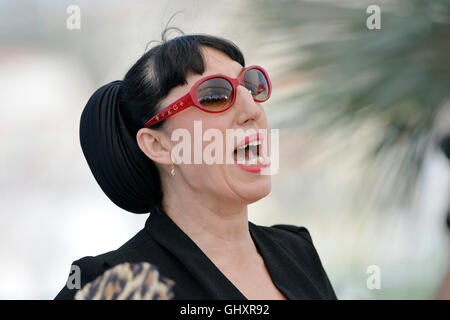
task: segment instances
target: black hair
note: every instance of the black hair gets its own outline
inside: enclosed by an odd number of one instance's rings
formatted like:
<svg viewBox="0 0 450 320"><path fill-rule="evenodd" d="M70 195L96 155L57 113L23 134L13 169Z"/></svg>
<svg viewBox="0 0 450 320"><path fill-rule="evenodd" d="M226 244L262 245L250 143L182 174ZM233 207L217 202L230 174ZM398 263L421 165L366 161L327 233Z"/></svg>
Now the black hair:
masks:
<svg viewBox="0 0 450 320"><path fill-rule="evenodd" d="M127 122L135 134L160 108L159 103L175 86L186 84L187 73L203 74L205 67L201 50L201 46L208 46L219 50L225 53L233 60L245 66L244 57L236 45L225 39L208 35L184 35L162 43L148 51L136 62L126 74L122 84L121 107ZM163 125L164 121L156 124L151 128L157 128Z"/></svg>
<svg viewBox="0 0 450 320"><path fill-rule="evenodd" d="M204 74L205 66L202 51L203 46L218 49L245 67L244 56L235 44L223 38L202 34L179 36L167 41L165 36L169 28L162 33L162 42L143 54L120 81L113 81L99 88L90 98L81 116L80 125L80 140L84 155L97 182L108 197L121 208L134 213L148 213L156 206L162 206L162 192L160 175L154 162L145 155L137 145L136 136L139 129L143 128L145 123L161 109L160 103L174 87L187 83L186 78L189 73ZM165 121L154 124L151 129L159 129L164 125Z"/></svg>

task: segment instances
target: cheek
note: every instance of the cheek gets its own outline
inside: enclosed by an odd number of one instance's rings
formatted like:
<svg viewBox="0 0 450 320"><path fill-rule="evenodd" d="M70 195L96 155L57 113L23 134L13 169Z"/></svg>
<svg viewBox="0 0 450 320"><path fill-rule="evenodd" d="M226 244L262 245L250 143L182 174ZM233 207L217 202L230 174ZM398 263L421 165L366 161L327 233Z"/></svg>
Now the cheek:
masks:
<svg viewBox="0 0 450 320"><path fill-rule="evenodd" d="M226 140L226 130L232 127L232 120L229 115L221 114L208 114L194 107L184 110L183 110L183 114L178 115L172 119L170 119L169 130L172 134L176 132L179 137L182 132L182 136L190 139L190 153L191 163L194 163L194 153L198 160L201 156L201 162L205 163L204 152L209 155L211 150L217 149L216 146L222 145L222 155L225 156ZM172 145L178 144L181 140L177 140L170 137L172 141ZM213 151L211 155L215 155Z"/></svg>
<svg viewBox="0 0 450 320"><path fill-rule="evenodd" d="M231 115L209 115L199 114L194 111L173 119L172 123L173 129L181 129L190 137L189 141L190 145L190 155L189 153L190 164L181 164L179 169L183 171L183 178L192 189L199 193L210 194L217 194L223 197L231 199L240 199L246 202L251 203L260 199L267 195L270 191L270 176L262 176L258 175L250 176L235 165L233 164L209 164L205 163L205 156L211 153L208 151L214 150L217 146L212 147L216 138L221 139L223 163L226 161L226 130L233 126ZM264 129L265 121L265 115L257 126ZM207 141L204 134L210 132L214 132L217 134L211 134L212 138ZM196 153L201 162L198 164L194 163ZM178 141L173 141L174 145L178 144ZM199 121L195 125L193 121Z"/></svg>
<svg viewBox="0 0 450 320"><path fill-rule="evenodd" d="M176 157L182 161L188 175L207 175L208 172L212 173L223 169L221 164L212 163L214 160L225 163L226 147L226 129L231 127L231 124L223 117L215 115L211 116L205 115L203 111L197 109L198 111L185 109L186 113L170 119L170 124L168 123L169 132L171 132L170 138L175 158ZM213 179L210 175L209 179Z"/></svg>

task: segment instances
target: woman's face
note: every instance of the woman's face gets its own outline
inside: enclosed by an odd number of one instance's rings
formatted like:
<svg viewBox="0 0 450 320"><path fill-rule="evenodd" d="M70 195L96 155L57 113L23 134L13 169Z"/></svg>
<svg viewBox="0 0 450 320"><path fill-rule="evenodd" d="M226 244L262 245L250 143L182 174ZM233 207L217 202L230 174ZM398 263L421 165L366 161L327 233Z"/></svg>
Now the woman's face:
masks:
<svg viewBox="0 0 450 320"><path fill-rule="evenodd" d="M270 175L263 175L258 172L251 172L242 168L235 163L226 163L225 154L231 151L226 149L226 129L256 130L263 129L268 130L266 117L263 107L254 101L249 91L244 86L238 86L234 105L223 113L211 113L205 112L195 107L190 107L166 120L166 125L163 130L170 137L173 131L179 128L187 130L191 138L191 154L192 164L181 163L175 165L176 177L168 177L172 179L182 179L185 187L190 188L204 200L209 200L225 204L229 201L241 204L249 204L262 198L270 192ZM223 74L232 78L237 78L242 69L241 65L220 51L209 47L204 47L205 71L202 75L192 74L188 75L186 85L173 88L162 102L163 108L187 93L198 80L208 75ZM203 158L200 165L193 163L195 149L194 144L194 121L201 121L202 134L209 129L218 129L221 133L224 159L221 164L206 164ZM213 141L204 141L202 137L202 152ZM233 148L242 140L242 136L233 138L234 142ZM270 134L267 134L262 143L268 145ZM180 142L171 140L172 147ZM246 133L243 137L250 135Z"/></svg>

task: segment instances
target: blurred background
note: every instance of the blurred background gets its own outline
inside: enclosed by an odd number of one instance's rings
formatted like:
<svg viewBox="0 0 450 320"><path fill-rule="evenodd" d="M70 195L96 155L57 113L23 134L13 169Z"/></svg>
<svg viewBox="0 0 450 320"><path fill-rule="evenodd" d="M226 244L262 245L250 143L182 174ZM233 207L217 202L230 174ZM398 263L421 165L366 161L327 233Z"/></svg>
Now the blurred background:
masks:
<svg viewBox="0 0 450 320"><path fill-rule="evenodd" d="M161 33L168 22L186 33L206 33L224 37L236 43L244 53L247 65L258 64L267 68L273 82L273 98L264 104L271 128L280 129L280 170L273 178L272 194L249 207L250 220L256 224L269 225L281 223L307 226L339 299L421 299L450 298L450 286L443 286L448 269L450 241L446 219L450 204L450 182L449 141L444 139L450 134L450 0L335 1L273 0L211 2L202 0L164 1L101 1L1 0L0 6L0 299L52 299L65 284L72 261L88 255L96 255L118 248L142 228L148 215L134 215L115 206L100 189L87 166L79 142L79 118L89 97L101 85L120 78L145 51L151 40L161 40ZM380 287L372 288L372 266L377 266ZM80 29L70 27L74 12L80 13Z"/></svg>

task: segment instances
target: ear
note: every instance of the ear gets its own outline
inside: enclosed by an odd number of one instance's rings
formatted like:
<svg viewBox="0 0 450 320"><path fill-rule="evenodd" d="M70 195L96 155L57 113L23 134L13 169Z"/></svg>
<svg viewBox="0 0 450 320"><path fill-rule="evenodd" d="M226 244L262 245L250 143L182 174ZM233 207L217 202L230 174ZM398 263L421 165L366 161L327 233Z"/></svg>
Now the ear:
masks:
<svg viewBox="0 0 450 320"><path fill-rule="evenodd" d="M138 145L143 152L152 160L156 163L169 165L171 164L170 153L170 144L165 134L161 130L157 130L146 128L141 128L137 133L136 137Z"/></svg>

